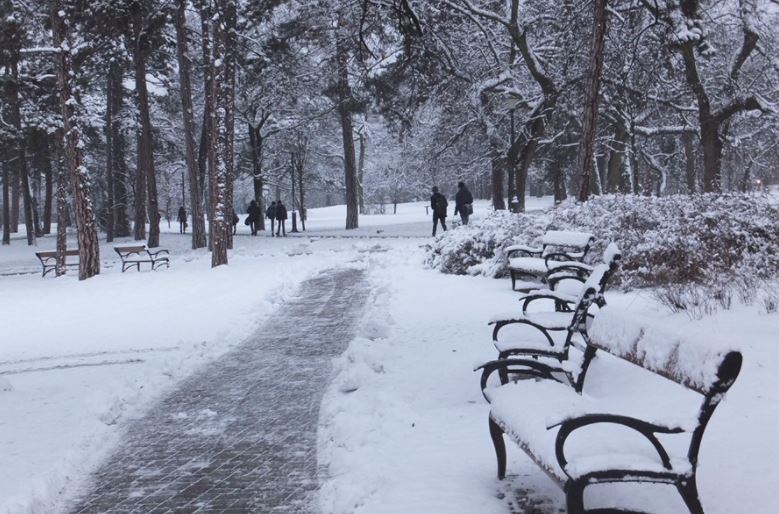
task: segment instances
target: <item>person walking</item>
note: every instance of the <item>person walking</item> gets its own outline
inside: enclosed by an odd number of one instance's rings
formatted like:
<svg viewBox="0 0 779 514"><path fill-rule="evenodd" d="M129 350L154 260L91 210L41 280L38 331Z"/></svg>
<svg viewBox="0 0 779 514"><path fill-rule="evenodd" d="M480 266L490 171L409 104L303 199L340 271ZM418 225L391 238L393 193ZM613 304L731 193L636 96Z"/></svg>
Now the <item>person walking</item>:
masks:
<svg viewBox="0 0 779 514"><path fill-rule="evenodd" d="M239 218L234 208L232 210L231 222L232 222L232 233L234 236L237 232L237 225L239 221Z"/></svg>
<svg viewBox="0 0 779 514"><path fill-rule="evenodd" d="M284 237L286 237L285 224L287 217L287 210L282 201L280 199L276 205L276 218L278 226L276 234L277 237L282 233Z"/></svg>
<svg viewBox="0 0 779 514"><path fill-rule="evenodd" d="M248 217L247 223L250 227L252 237L257 235L260 218L262 214L256 200L251 200L251 201L247 209Z"/></svg>
<svg viewBox="0 0 779 514"><path fill-rule="evenodd" d="M180 206L177 217L180 225L180 233L185 235L187 226L187 214L186 210L184 206Z"/></svg>
<svg viewBox="0 0 779 514"><path fill-rule="evenodd" d="M276 213L277 205L274 200L267 209L265 214L267 218L271 221L271 236L274 237L275 227Z"/></svg>
<svg viewBox="0 0 779 514"><path fill-rule="evenodd" d="M468 225L469 217L473 212L473 197L471 193L463 182L458 182L458 191L455 197L455 209L454 213L456 216L459 212L463 225Z"/></svg>
<svg viewBox="0 0 779 514"><path fill-rule="evenodd" d="M438 187L432 187L432 194L430 199L431 203L431 208L433 212L433 228L432 235L436 236L437 226L440 221L440 224L445 232L447 229L445 221L447 216L447 211L448 203L446 199L439 191Z"/></svg>

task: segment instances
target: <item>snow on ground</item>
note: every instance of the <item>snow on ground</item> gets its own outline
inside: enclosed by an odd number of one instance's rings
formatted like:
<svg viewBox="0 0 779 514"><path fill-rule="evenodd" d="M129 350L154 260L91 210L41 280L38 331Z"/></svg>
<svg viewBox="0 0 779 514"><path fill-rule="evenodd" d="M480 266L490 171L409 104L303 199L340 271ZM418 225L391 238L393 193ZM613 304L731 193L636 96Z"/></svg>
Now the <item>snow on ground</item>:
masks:
<svg viewBox="0 0 779 514"><path fill-rule="evenodd" d="M0 360L0 493L0 514L47 513L55 511L62 490L70 491L104 457L120 436L124 420L140 414L154 399L200 365L237 345L286 299L295 294L296 286L305 278L325 268L337 266L363 256L376 242L236 237L229 266L211 270L208 252L188 250L189 236L163 234L162 245L171 249L171 270L122 272L114 265L105 268L100 276L81 283L72 271L67 277L42 279L37 271L33 274L0 277L0 312L4 313ZM0 266L9 271L23 254L29 258L33 250L16 240L10 248L0 248ZM110 259L110 245L103 245L102 254Z"/></svg>
<svg viewBox="0 0 779 514"><path fill-rule="evenodd" d="M444 275L421 269L421 254L408 251L373 271L374 293L362 332L336 364L338 373L325 398L320 419L320 461L323 483L318 502L325 513L490 513L523 512L522 505L542 502L546 513L564 507L562 493L515 445L509 444L509 480L497 481L495 458L487 427L488 406L479 393L479 375L472 371L474 365L496 357L486 322L492 314L519 305L506 280ZM610 304L651 318L676 333L712 344L741 347L745 357L743 372L707 428L701 453L698 477L701 498L707 513L750 512L760 514L775 513L775 485L779 480L776 464L779 448L774 429L779 418L778 387L779 352L775 342L778 315L760 315L757 307L736 307L699 321L690 321L685 315L669 315L645 293L607 293ZM610 501L625 497L640 498L657 514L684 512L672 487L644 485L633 488L593 488L591 499ZM610 373L641 382L640 388L668 387L664 380L607 355L596 360L590 373L590 386L598 386Z"/></svg>

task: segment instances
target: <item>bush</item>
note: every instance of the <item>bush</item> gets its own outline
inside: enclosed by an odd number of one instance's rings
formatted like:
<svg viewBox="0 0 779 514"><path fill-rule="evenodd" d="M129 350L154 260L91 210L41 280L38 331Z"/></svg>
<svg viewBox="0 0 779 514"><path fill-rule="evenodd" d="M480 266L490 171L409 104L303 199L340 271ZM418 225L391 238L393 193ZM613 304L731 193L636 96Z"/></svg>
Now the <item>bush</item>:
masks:
<svg viewBox="0 0 779 514"><path fill-rule="evenodd" d="M623 252L622 264L614 282L625 289L656 287L656 295L670 308L705 314L718 308L727 308L734 294L747 303L759 299L769 312L774 307L776 295L770 293L779 272L779 209L769 201L769 197L739 194L707 195L648 197L629 195L596 196L584 204L565 202L541 216L496 213L468 227L448 232L431 245L428 262L432 267L447 273L476 274L498 277L507 275L504 248L513 243L535 244L545 230L575 230L594 233L596 242L589 255L589 261L600 260L605 246L614 240Z"/></svg>

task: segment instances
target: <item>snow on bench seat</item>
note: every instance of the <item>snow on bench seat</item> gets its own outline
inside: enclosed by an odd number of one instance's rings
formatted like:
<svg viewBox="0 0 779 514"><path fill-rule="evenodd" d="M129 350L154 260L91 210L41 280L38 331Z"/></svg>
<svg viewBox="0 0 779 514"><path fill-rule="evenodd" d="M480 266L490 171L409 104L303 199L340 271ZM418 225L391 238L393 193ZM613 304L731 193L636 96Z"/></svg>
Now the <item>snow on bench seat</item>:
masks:
<svg viewBox="0 0 779 514"><path fill-rule="evenodd" d="M576 248L585 248L594 240L594 236L590 233L571 231L547 231L542 237L542 245L561 246Z"/></svg>
<svg viewBox="0 0 779 514"><path fill-rule="evenodd" d="M509 253L514 251L518 251L527 252L533 254L539 254L543 251L543 247L536 247L523 244L514 244L505 248L505 253Z"/></svg>
<svg viewBox="0 0 779 514"><path fill-rule="evenodd" d="M658 327L650 321L637 316L633 313L609 306L601 309L589 330L591 344L608 352L699 392L705 395L717 379L717 373L725 355L734 349L715 346L700 341L686 340L678 335L662 329Z"/></svg>
<svg viewBox="0 0 779 514"><path fill-rule="evenodd" d="M491 324L502 322L515 322L526 321L535 324L540 325L549 330L563 330L569 327L572 321L572 312L545 311L539 312L524 312L514 311L510 312L499 313L492 316L489 322Z"/></svg>
<svg viewBox="0 0 779 514"><path fill-rule="evenodd" d="M555 442L560 422L566 419L592 413L626 415L669 426L677 426L689 431L695 426L700 399L693 393L687 396L675 394L672 398L665 397L659 402L653 389L649 395L633 387L610 387L602 398L586 392L580 395L569 385L549 380L528 379L486 389L485 393L491 405L490 416L513 441L525 450L542 469L561 483L569 479L558 464L555 454ZM583 429L566 443L567 471L572 479L594 471L610 469L666 471L654 448L642 437L620 426L603 424ZM689 444L689 433L666 435L663 441L669 453L674 471L685 473L691 467L686 455ZM671 410L684 414L668 415Z"/></svg>
<svg viewBox="0 0 779 514"><path fill-rule="evenodd" d="M536 257L515 257L509 259L509 268L515 270L522 271L534 274L544 275L548 271L568 265L572 265L591 271L592 267L577 261L555 261L551 260L547 262L544 258Z"/></svg>

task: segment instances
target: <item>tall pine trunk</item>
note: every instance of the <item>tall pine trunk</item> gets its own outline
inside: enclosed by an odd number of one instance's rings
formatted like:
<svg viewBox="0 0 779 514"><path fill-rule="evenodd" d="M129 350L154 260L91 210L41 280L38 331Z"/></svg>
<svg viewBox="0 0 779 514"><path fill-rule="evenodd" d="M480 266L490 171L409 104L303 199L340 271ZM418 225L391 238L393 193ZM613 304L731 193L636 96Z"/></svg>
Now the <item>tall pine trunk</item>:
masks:
<svg viewBox="0 0 779 514"><path fill-rule="evenodd" d="M153 151L153 131L151 120L147 85L146 80L146 63L148 48L147 35L143 26L143 14L140 8L136 7L133 18L133 24L135 43L133 54L136 94L141 130L138 148L140 171L145 177L147 197L146 202L149 227L147 245L151 248L159 247L160 223L156 178Z"/></svg>
<svg viewBox="0 0 779 514"><path fill-rule="evenodd" d="M338 81L338 102L337 111L339 115L342 132L346 196L346 229L358 229L359 198L355 150L353 136L353 125L352 114L354 101L348 75L348 49L343 39L344 31L340 30L336 32L336 50ZM342 28L345 24L345 20L340 19L339 24Z"/></svg>
<svg viewBox="0 0 779 514"><path fill-rule="evenodd" d="M8 171L8 165L5 161L2 163L3 183L3 189L2 193L3 197L3 228L2 245L10 245L10 235L11 231L10 222L10 198L9 191L10 193L9 181L10 175Z"/></svg>
<svg viewBox="0 0 779 514"><path fill-rule="evenodd" d="M216 230L215 226L214 197L214 177L215 153L213 143L214 77L211 34L212 30L212 12L210 3L204 1L199 4L199 13L201 20L201 47L204 78L204 107L199 150L198 161L201 183L204 183L207 176L207 188L203 188L207 193L208 243L209 249L213 250L213 241Z"/></svg>
<svg viewBox="0 0 779 514"><path fill-rule="evenodd" d="M114 173L114 164L115 160L113 135L114 117L118 114L114 112L115 101L113 97L115 93L114 83L115 77L118 73L118 66L113 59L109 65L107 80L106 93L105 135L106 137L106 194L107 198L106 219L106 241L111 243L114 239L115 231L115 196Z"/></svg>
<svg viewBox="0 0 779 514"><path fill-rule="evenodd" d="M186 0L178 0L175 22L177 45L177 56L179 68L180 84L185 145L185 157L189 178L192 225L192 249L202 248L206 246L205 222L203 212L202 195L200 191L199 174L195 153L195 129L192 102L191 87L190 60L188 54L186 34Z"/></svg>
<svg viewBox="0 0 779 514"><path fill-rule="evenodd" d="M70 81L71 72L71 52L63 50L72 47L69 37L59 0L53 0L51 7L52 32L55 48L63 49L57 55L57 78L64 136L65 140L64 148L72 181L75 206L79 256L79 279L83 280L98 274L100 270L99 247L93 207L91 197L91 181L81 153L81 134L75 114L77 99L72 96Z"/></svg>
<svg viewBox="0 0 779 514"><path fill-rule="evenodd" d="M594 5L593 29L589 71L586 78L586 97L583 111L582 132L579 153L580 170L578 200L583 202L587 200L590 194L592 186L591 182L598 171L595 167L595 139L597 127L597 117L599 101L599 93L603 60L607 20L607 0L595 0Z"/></svg>
<svg viewBox="0 0 779 514"><path fill-rule="evenodd" d="M28 245L34 245L36 241L36 230L33 221L33 204L29 181L24 135L21 122L21 110L19 92L18 63L14 61L10 63L11 77L6 82L6 91L9 102L9 120L16 133L15 144L15 164L17 175L20 179L23 199L24 217Z"/></svg>
<svg viewBox="0 0 779 514"><path fill-rule="evenodd" d="M57 166L57 222L55 275L58 277L66 274L66 260L65 253L67 249L67 174L66 167L63 161L62 135L58 133L55 142L55 155Z"/></svg>
<svg viewBox="0 0 779 514"><path fill-rule="evenodd" d="M259 230L265 231L265 211L263 195L264 182L262 173L263 141L260 127L255 128L249 123L248 129L252 160L253 172L253 176L254 198L258 205L261 213L258 225Z"/></svg>

